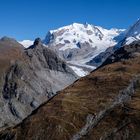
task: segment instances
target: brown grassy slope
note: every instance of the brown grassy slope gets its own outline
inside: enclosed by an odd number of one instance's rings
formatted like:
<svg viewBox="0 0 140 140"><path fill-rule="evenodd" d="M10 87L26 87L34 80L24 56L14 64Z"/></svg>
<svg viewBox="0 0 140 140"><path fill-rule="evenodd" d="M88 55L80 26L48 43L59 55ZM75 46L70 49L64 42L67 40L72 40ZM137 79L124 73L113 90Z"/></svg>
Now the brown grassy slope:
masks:
<svg viewBox="0 0 140 140"><path fill-rule="evenodd" d="M82 140L91 139L96 139L98 140L102 138L102 140L139 140L140 138L140 78L139 80L139 84L138 84L134 95L133 95L131 100L114 108L115 109L99 123L98 126L93 129L92 130L88 136L82 138Z"/></svg>
<svg viewBox="0 0 140 140"><path fill-rule="evenodd" d="M89 114L96 115L102 110L110 106L114 99L118 95L120 90L125 89L130 83L134 76L140 74L140 55L137 55L136 57L118 62L102 67L96 71L85 77L79 80L61 92L51 100L47 103L43 105L30 116L17 126L13 128L8 129L0 133L0 139L5 140L11 139L18 140L65 140L71 139L76 133L80 131L82 127L86 124L86 119ZM125 104L118 106L101 121L100 121L96 127L94 127L90 133L81 138L84 139L99 140L101 137L109 139L113 138L121 139L125 139L125 135L122 135L127 132L126 138L127 136L131 139L131 137L129 136L138 137L140 129L137 125L139 121L140 100L140 96L139 85L136 89L135 94L132 98L132 100ZM133 108L132 111L128 110L124 110L126 105L126 108ZM123 127L123 119L127 123ZM114 135L116 129L114 128L118 129ZM139 111L134 111L137 109Z"/></svg>

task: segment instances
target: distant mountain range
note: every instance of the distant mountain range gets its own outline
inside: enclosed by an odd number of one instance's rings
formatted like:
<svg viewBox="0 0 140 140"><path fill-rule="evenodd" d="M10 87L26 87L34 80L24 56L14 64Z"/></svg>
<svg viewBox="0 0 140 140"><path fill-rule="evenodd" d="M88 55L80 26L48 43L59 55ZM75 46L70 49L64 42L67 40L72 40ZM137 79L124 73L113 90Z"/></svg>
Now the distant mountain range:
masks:
<svg viewBox="0 0 140 140"><path fill-rule="evenodd" d="M113 53L114 53L114 51L121 47L125 45L128 45L135 41L136 41L140 40L140 20L137 20L139 21L135 21L137 22L135 23L126 30L120 34L120 35L116 37L116 39L119 38L119 40L117 44L115 46L111 47L110 47L103 52L98 55L88 62L86 64L98 67L99 66ZM121 35L121 40L120 38Z"/></svg>
<svg viewBox="0 0 140 140"><path fill-rule="evenodd" d="M117 44L117 40L113 39L125 30L113 29L108 30L101 27L88 24L82 24L74 23L71 25L60 28L56 30L49 31L43 41L44 45L45 44L50 48L56 52L60 57L67 61L73 70L75 70L79 76L83 76L87 74L92 70L96 68L94 66L92 67L88 65L86 65L86 62L90 61L93 58L98 55L102 52L106 50L108 47L113 46L116 44ZM83 71L83 74L80 72Z"/></svg>
<svg viewBox="0 0 140 140"><path fill-rule="evenodd" d="M113 29L110 30L104 29L101 27L95 26L88 24L82 24L74 23L74 24L60 28L56 30L49 31L46 37L43 41L44 44L48 45L48 47L52 48L57 51L61 57L68 61L78 61L78 63L80 58L83 61L88 61L84 59L87 59L92 56L93 57L98 54L109 46L113 46L117 43L115 39L114 38L120 34L123 30ZM93 52L94 52L94 54L90 53Z"/></svg>
<svg viewBox="0 0 140 140"><path fill-rule="evenodd" d="M57 53L61 58L65 60L74 71L80 76L84 76L86 75L104 62L107 57L116 49L113 49L123 45L132 43L132 42L140 39L140 20L139 20L126 30L124 29L110 29L110 30L102 28L103 27L91 25L87 23L84 24L74 23L70 25L53 30L49 31L46 36L42 41L45 45ZM23 46L27 47L31 45L33 41L27 40L23 40L25 41L20 42Z"/></svg>

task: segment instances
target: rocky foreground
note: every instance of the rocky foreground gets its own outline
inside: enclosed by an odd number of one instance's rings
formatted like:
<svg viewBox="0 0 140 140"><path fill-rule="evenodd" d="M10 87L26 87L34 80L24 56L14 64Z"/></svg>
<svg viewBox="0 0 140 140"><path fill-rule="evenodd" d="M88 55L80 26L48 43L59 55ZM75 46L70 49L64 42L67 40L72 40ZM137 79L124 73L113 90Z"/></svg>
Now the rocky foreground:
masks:
<svg viewBox="0 0 140 140"><path fill-rule="evenodd" d="M5 37L0 40L0 130L10 126L13 126L22 121L26 117L35 109L41 104L49 99L54 96L56 92L63 89L74 82L77 78L76 74L68 67L66 63L62 60L51 50L43 46L40 39L36 39L33 45L26 49L20 44L16 41L9 38Z"/></svg>
<svg viewBox="0 0 140 140"><path fill-rule="evenodd" d="M73 84L65 89L61 91L54 97L47 102L42 105L21 123L14 127L12 127L0 132L0 139L3 140L60 140L80 140L120 140L140 140L140 42L135 42L130 45L125 46L118 50L105 61L101 67L94 71L89 75L78 80Z"/></svg>

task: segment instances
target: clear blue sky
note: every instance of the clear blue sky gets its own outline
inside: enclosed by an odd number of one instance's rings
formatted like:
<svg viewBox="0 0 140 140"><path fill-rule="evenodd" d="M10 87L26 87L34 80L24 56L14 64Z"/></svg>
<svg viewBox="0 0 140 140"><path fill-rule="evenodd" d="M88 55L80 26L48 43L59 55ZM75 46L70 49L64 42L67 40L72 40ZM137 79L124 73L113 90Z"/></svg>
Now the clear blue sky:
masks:
<svg viewBox="0 0 140 140"><path fill-rule="evenodd" d="M116 27L117 28L126 28L136 21L140 16L140 0L0 0L0 36L9 36L17 39L18 40L29 39L33 39L37 37L44 37L48 30L53 29L76 22L84 23L87 22L91 24L98 25L108 28Z"/></svg>

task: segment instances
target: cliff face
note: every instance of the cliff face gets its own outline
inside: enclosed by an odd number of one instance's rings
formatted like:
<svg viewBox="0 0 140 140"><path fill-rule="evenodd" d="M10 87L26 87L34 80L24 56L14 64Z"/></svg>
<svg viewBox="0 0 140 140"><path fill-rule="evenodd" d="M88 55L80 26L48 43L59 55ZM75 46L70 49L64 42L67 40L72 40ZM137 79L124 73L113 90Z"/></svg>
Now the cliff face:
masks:
<svg viewBox="0 0 140 140"><path fill-rule="evenodd" d="M70 86L60 92L54 97L50 100L42 105L21 123L14 127L5 130L0 132L0 139L5 140L40 140L59 140L63 139L66 140L70 139L75 140L100 140L139 140L140 138L140 72L140 47L139 43L135 43L124 47L125 53L121 50L117 50L119 51L114 54L115 57L109 57L103 65L103 66L98 69L94 71L89 75L80 79Z"/></svg>
<svg viewBox="0 0 140 140"><path fill-rule="evenodd" d="M34 43L34 45L24 51L20 44L13 40L7 38L0 40L0 53L1 51L0 58L0 81L1 79L0 86L0 128L2 129L9 126L12 126L18 123L23 119L29 115L32 111L45 101L46 101L56 94L56 92L64 88L75 81L77 77L73 71L68 67L66 63L59 58L54 52L46 48L42 45L38 39Z"/></svg>

